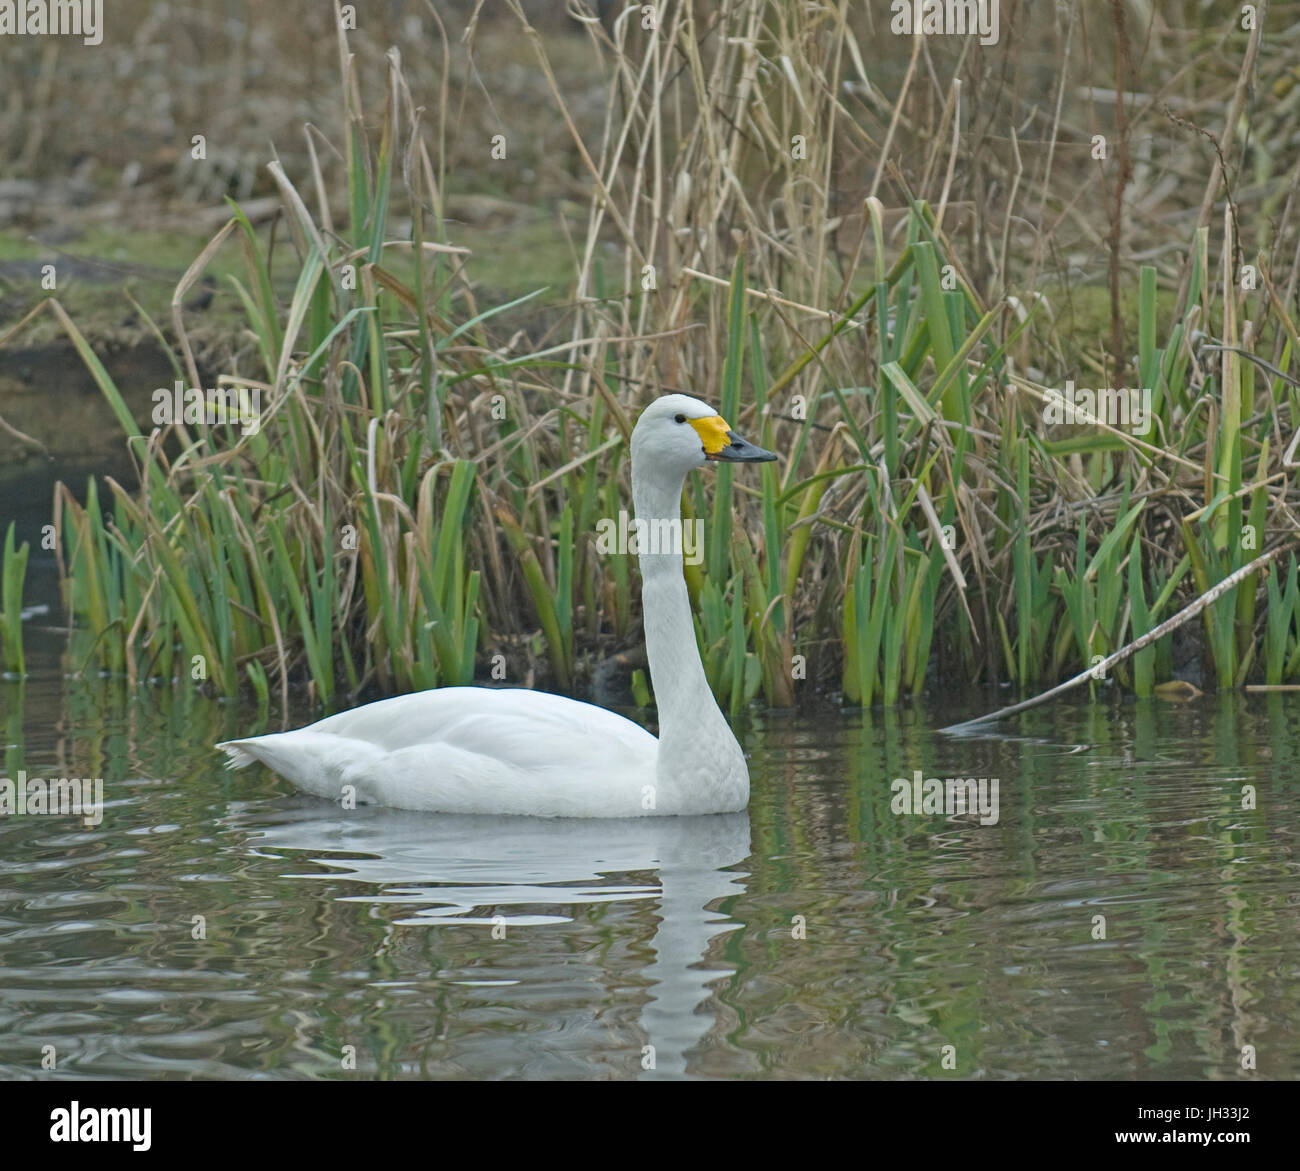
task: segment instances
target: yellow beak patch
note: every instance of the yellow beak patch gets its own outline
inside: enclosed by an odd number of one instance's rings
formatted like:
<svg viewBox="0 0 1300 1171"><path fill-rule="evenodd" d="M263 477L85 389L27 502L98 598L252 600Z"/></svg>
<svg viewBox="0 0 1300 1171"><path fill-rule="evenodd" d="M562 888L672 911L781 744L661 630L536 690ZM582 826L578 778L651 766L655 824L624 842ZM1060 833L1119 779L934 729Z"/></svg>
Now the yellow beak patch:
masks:
<svg viewBox="0 0 1300 1171"><path fill-rule="evenodd" d="M709 417L687 420L700 436L706 456L715 455L731 444L730 433L731 429L728 423L719 415Z"/></svg>

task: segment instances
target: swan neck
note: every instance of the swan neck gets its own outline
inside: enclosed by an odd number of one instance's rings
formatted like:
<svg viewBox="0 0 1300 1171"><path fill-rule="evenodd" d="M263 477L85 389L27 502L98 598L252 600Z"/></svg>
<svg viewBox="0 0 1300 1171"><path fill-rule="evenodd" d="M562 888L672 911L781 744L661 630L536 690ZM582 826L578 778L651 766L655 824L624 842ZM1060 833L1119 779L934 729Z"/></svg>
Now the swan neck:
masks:
<svg viewBox="0 0 1300 1171"><path fill-rule="evenodd" d="M724 738L734 744L734 738L709 686L699 654L688 591L683 573L681 496L685 478L639 475L634 459L632 476L635 514L638 524L638 550L643 582L643 613L649 669L659 715L660 771L680 768L704 739ZM688 521L685 548L693 557L701 551L697 521Z"/></svg>

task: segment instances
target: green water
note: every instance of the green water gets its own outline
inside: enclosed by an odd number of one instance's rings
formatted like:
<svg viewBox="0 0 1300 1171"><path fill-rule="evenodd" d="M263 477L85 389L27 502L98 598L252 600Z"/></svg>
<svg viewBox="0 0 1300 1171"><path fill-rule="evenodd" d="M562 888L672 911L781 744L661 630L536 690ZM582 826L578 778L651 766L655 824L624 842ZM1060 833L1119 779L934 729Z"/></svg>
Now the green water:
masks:
<svg viewBox="0 0 1300 1171"><path fill-rule="evenodd" d="M165 690L67 678L50 636L26 684L0 683L6 775L103 777L102 823L49 814L0 817L0 1077L151 1078L1160 1078L1293 1078L1300 1067L1299 695L1234 695L1175 705L1160 702L1068 703L1038 710L977 737L943 737L935 729L994 700L883 712L757 717L739 728L754 778L750 810L730 817L604 823L452 818L340 807L295 793L265 770L225 773L209 744L255 725L255 713ZM896 815L889 782L920 769L925 777L998 777L997 824L966 814ZM1242 1069L1243 1047L1254 1046L1256 1071Z"/></svg>

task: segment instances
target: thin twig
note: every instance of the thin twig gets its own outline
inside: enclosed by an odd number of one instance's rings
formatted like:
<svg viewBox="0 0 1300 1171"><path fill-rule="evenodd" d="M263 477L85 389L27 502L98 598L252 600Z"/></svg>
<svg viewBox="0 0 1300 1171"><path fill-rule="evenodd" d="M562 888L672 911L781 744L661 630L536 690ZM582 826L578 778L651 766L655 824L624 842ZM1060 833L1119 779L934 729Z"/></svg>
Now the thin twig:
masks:
<svg viewBox="0 0 1300 1171"><path fill-rule="evenodd" d="M1279 546L1237 570L1178 613L1136 640L1117 651L1098 664L1091 666L1070 679L1033 698L966 721L943 728L942 732L953 732L1006 717L1040 705L1090 679L1098 678L1112 667L1184 624L1247 577L1261 569L1285 550L1288 546Z"/></svg>

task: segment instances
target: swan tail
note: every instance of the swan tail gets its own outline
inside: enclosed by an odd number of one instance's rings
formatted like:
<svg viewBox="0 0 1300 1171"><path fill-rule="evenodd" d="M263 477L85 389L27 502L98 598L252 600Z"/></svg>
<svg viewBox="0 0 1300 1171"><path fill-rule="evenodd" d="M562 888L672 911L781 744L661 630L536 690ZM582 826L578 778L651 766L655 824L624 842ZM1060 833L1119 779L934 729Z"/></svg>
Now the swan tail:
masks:
<svg viewBox="0 0 1300 1171"><path fill-rule="evenodd" d="M217 743L214 747L225 753L227 757L226 766L228 770L237 770L249 767L256 762L258 758L244 747L245 742L237 741Z"/></svg>
<svg viewBox="0 0 1300 1171"><path fill-rule="evenodd" d="M227 754L227 768L233 770L244 768L254 763L260 763L306 792L334 800L339 798L341 782L335 770L322 760L320 751L314 751L311 736L304 737L300 732L277 733L219 743L215 747Z"/></svg>

